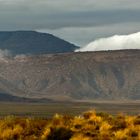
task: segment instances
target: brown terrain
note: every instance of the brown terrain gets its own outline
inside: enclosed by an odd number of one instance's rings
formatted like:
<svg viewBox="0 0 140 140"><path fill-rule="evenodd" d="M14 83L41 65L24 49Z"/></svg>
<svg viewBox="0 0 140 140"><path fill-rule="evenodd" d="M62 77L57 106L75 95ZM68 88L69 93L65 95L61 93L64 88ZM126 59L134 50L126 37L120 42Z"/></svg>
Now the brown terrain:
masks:
<svg viewBox="0 0 140 140"><path fill-rule="evenodd" d="M119 101L140 100L140 50L126 50L122 51L95 52L74 53L58 54L53 55L49 54L48 55L28 56L17 56L13 58L0 58L0 99L9 98L9 100L16 97L17 100L21 98L28 99L42 99L60 100L64 101L69 100L69 101L84 100L92 101L97 100L102 100L106 101L110 100Z"/></svg>

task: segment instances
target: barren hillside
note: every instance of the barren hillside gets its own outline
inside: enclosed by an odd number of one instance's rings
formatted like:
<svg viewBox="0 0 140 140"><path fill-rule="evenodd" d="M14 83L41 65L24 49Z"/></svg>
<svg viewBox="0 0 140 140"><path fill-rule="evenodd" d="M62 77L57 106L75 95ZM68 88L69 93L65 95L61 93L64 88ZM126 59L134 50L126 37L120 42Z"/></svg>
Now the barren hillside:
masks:
<svg viewBox="0 0 140 140"><path fill-rule="evenodd" d="M140 100L140 50L126 50L124 51L95 52L75 53L51 55L30 56L26 57L21 56L13 58L14 59L2 58L0 60L0 89L1 93L9 94L20 97L33 98L45 98L61 100L96 100L94 99L103 100Z"/></svg>

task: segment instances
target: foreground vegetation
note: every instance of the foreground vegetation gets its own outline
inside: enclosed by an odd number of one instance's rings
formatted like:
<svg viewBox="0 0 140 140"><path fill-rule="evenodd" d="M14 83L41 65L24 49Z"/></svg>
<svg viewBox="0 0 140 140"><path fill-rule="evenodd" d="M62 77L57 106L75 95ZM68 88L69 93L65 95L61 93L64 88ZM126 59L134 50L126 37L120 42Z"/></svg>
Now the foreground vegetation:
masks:
<svg viewBox="0 0 140 140"><path fill-rule="evenodd" d="M12 116L7 117L0 119L0 140L134 140L139 140L140 138L140 117L139 115L135 116L129 116L121 114L116 116L114 116L104 113L97 113L94 111L88 111L90 112L86 112L79 116L68 116L60 115L56 114L53 118L49 119L26 118L19 118Z"/></svg>

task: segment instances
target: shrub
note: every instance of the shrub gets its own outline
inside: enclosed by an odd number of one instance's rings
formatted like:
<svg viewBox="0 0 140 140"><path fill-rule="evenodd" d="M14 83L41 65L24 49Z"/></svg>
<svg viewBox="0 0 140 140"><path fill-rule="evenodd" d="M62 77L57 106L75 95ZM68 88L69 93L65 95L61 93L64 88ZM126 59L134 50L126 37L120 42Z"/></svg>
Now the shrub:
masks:
<svg viewBox="0 0 140 140"><path fill-rule="evenodd" d="M57 114L52 118L48 120L49 119L23 118L17 118L13 116L9 116L2 119L1 117L0 122L0 140L119 140L140 139L140 117L138 116L132 116L122 115L114 116L104 113L97 113L94 111L89 111L84 113L81 115L73 117L69 116L65 116Z"/></svg>

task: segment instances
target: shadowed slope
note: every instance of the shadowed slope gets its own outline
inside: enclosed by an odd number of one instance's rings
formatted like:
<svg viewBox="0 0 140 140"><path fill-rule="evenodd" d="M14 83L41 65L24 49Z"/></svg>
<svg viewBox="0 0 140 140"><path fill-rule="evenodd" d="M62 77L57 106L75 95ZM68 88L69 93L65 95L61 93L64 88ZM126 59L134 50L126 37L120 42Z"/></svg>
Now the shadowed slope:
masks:
<svg viewBox="0 0 140 140"><path fill-rule="evenodd" d="M9 32L0 32L0 49L4 50L6 49L12 52L13 55L22 54L40 54L57 53L72 52L78 47L68 42L61 39L50 34L45 33L41 33L33 31L13 31Z"/></svg>

